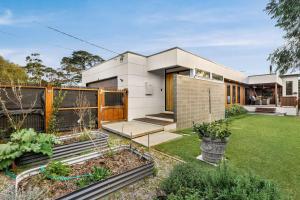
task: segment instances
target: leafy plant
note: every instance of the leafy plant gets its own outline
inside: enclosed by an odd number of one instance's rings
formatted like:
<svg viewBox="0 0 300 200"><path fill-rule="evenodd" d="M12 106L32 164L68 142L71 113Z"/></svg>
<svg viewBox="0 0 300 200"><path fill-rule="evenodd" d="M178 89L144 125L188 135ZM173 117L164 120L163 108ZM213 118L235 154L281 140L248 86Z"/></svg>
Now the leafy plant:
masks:
<svg viewBox="0 0 300 200"><path fill-rule="evenodd" d="M47 133L52 134L57 134L58 130L57 123L57 117L59 109L60 106L64 98L65 98L66 92L62 92L62 90L59 90L57 95L55 96L53 100L52 111L51 116L49 120L49 126L47 130Z"/></svg>
<svg viewBox="0 0 300 200"><path fill-rule="evenodd" d="M163 181L160 188L165 192L167 199L182 199L180 200L189 199L222 199L226 200L233 199L243 199L262 200L260 199L278 200L283 199L283 196L276 185L268 180L264 180L254 175L248 174L240 174L229 168L224 164L216 169L210 170L202 168L198 165L187 164L183 164L175 167L168 178Z"/></svg>
<svg viewBox="0 0 300 200"><path fill-rule="evenodd" d="M228 118L235 116L236 116L247 113L247 110L243 107L237 104L235 104L231 106L226 108L225 111L225 117Z"/></svg>
<svg viewBox="0 0 300 200"><path fill-rule="evenodd" d="M87 131L89 130L84 130L84 131L80 133L79 140L80 141L85 141L90 140L91 137L89 132Z"/></svg>
<svg viewBox="0 0 300 200"><path fill-rule="evenodd" d="M231 132L228 127L228 120L221 120L213 122L209 123L195 124L193 126L194 133L195 132L198 134L200 138L207 137L213 139L220 139L224 140L225 139L231 135Z"/></svg>
<svg viewBox="0 0 300 200"><path fill-rule="evenodd" d="M102 167L95 167L94 165L93 170L90 176L87 176L77 181L76 184L81 188L89 185L93 183L107 178L111 174L110 170Z"/></svg>
<svg viewBox="0 0 300 200"><path fill-rule="evenodd" d="M51 177L60 176L68 176L70 174L71 170L70 166L63 163L59 161L51 161L47 166L45 169L44 175L47 177L53 176Z"/></svg>
<svg viewBox="0 0 300 200"><path fill-rule="evenodd" d="M52 156L53 152L52 153L52 148L54 144L58 144L59 142L56 137L50 134L37 133L32 129L22 129L22 130L12 133L9 142L5 144L0 144L0 170L4 169L11 165L14 160L19 157L24 153L28 152L41 153L48 156Z"/></svg>

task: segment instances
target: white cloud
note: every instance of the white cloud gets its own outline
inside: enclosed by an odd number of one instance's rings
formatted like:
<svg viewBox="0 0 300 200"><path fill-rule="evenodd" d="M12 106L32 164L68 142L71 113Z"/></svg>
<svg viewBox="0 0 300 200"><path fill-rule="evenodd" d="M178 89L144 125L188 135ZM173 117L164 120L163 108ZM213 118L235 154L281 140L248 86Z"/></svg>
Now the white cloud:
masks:
<svg viewBox="0 0 300 200"><path fill-rule="evenodd" d="M0 26L3 25L25 25L29 23L31 23L35 21L40 21L46 16L36 16L30 15L19 17L15 16L11 10L9 9L7 9L2 12L2 14L0 11Z"/></svg>
<svg viewBox="0 0 300 200"><path fill-rule="evenodd" d="M0 25L9 25L13 23L13 16L11 10L7 9L1 14L0 15Z"/></svg>
<svg viewBox="0 0 300 200"><path fill-rule="evenodd" d="M238 29L221 30L216 31L201 32L193 31L170 31L162 32L154 38L149 39L142 42L138 41L137 45L132 44L133 50L144 53L153 52L163 49L172 47L177 46L184 48L216 47L214 48L223 47L232 47L255 48L264 48L269 47L273 48L278 46L282 44L283 40L280 31L275 29L260 30L260 29L253 30L247 29Z"/></svg>

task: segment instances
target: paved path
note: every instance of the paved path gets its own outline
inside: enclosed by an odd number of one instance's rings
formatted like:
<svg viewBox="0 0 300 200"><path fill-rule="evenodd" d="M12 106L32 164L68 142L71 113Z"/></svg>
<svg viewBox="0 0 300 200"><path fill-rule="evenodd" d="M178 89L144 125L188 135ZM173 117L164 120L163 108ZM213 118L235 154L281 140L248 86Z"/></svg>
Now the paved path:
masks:
<svg viewBox="0 0 300 200"><path fill-rule="evenodd" d="M154 146L158 144L159 144L172 140L182 137L181 135L165 131L161 131L163 132L159 132L151 134L147 135L133 139L133 141L138 143L144 146L148 147L148 138L149 140L149 146Z"/></svg>

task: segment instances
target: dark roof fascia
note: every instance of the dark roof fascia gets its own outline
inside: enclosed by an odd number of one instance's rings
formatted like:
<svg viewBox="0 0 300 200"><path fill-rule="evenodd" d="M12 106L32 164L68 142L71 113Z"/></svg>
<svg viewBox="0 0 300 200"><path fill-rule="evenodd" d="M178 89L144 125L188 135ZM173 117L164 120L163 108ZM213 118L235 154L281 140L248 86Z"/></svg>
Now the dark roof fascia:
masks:
<svg viewBox="0 0 300 200"><path fill-rule="evenodd" d="M300 74L283 74L285 75L280 75L280 77L294 77L292 76L300 77Z"/></svg>

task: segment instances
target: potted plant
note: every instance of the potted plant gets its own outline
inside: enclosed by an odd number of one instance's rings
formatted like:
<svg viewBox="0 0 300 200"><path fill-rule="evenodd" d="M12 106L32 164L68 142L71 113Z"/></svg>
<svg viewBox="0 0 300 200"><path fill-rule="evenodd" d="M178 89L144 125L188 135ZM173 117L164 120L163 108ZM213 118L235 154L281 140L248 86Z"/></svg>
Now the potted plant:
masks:
<svg viewBox="0 0 300 200"><path fill-rule="evenodd" d="M228 127L228 121L226 120L220 120L213 122L209 123L195 124L193 126L194 131L199 135L200 139L202 139L201 148L202 154L200 155L201 159L207 162L215 164L219 163L223 157L225 152L226 145L228 141L228 139L231 134L231 133Z"/></svg>

